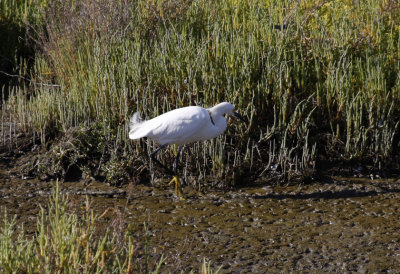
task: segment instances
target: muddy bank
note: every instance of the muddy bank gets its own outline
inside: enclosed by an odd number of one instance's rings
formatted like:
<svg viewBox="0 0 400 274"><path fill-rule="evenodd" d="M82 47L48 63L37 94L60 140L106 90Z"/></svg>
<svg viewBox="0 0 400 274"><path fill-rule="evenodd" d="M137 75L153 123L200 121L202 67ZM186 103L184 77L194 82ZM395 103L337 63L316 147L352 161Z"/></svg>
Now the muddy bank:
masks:
<svg viewBox="0 0 400 274"><path fill-rule="evenodd" d="M356 271L383 271L396 272L400 271L400 181L394 179L376 180L333 177L330 181L297 186L243 188L226 192L218 191L203 193L190 187L183 188L187 198L184 202L174 199L173 189L161 184L154 186L132 185L121 188L110 187L103 183L93 182L87 185L83 181L60 184L61 191L68 194L70 203L76 208L83 206L88 196L91 206L98 215L108 211L101 220L101 226L113 229L128 229L139 235L143 235L143 223L147 224L150 235L150 246L154 257L163 254L168 256L163 271L197 270L204 257L211 260L213 266L222 266L223 272L251 272L308 271L315 270L331 272ZM6 208L9 214L16 214L18 226L23 224L27 234L34 235L36 220L40 205L46 206L49 194L54 190L55 181L45 182L10 177L7 172L7 167L3 166L0 176L0 208Z"/></svg>

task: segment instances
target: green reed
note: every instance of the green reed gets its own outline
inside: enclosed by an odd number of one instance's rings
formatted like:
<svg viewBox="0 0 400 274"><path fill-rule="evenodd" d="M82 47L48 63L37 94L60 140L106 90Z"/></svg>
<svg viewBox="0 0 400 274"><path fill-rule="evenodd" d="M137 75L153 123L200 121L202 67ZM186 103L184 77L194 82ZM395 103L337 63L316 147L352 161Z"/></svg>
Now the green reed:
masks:
<svg viewBox="0 0 400 274"><path fill-rule="evenodd" d="M42 208L37 218L37 228L34 237L24 234L24 228L17 225L15 217L11 217L4 211L0 225L0 271L7 273L50 273L69 272L102 273L106 272L125 273L135 273L139 272L150 273L159 273L166 262L167 257L163 254L154 254L151 248L151 240L145 223L143 236L135 237L128 224L122 229L108 229L104 231L99 230L102 220L107 211L101 215L95 215L88 200L84 211L80 213L72 207L69 198L65 195L60 194L57 183L54 193L51 195L47 209ZM209 262L204 258L200 269L201 273L213 273Z"/></svg>
<svg viewBox="0 0 400 274"><path fill-rule="evenodd" d="M195 104L209 107L221 101L230 101L249 118L249 128L235 123L227 134L213 141L188 146L183 162L192 175L233 179L241 169L257 175L271 173L270 166L278 164L287 178L314 169L319 156L331 159L352 160L370 159L377 165L397 161L399 129L399 58L400 45L398 4L394 1L369 1L368 5L347 1L291 1L284 3L277 1L224 1L216 3L206 0L184 1L157 1L143 0L134 2L102 1L76 2L71 0L66 2L58 1L48 4L42 15L44 19L39 27L37 42L43 52L36 57L32 77L36 84L16 89L7 103L20 130L41 137L43 143L51 136L61 136L73 128L95 127L108 146L99 151L101 168L123 160L128 165L136 161L139 166L148 161L143 155L152 150L151 142L130 142L127 137L129 116L139 110L146 119L175 108ZM171 161L172 155L161 157ZM34 95L27 97L28 90Z"/></svg>

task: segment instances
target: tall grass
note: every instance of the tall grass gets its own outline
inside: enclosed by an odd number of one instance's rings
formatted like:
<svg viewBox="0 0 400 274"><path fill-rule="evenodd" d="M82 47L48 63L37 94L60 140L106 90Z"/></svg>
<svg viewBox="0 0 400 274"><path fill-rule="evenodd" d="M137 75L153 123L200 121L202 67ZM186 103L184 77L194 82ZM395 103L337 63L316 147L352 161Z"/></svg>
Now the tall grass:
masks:
<svg viewBox="0 0 400 274"><path fill-rule="evenodd" d="M1 0L0 3L0 59L0 82L2 97L8 97L8 88L14 85L20 84L27 76L27 74L32 62L31 57L34 55L32 43L27 43L28 38L27 31L28 25L37 25L40 21L40 7L39 2L42 3L44 1L25 0L27 1ZM6 88L3 90L3 85Z"/></svg>
<svg viewBox="0 0 400 274"><path fill-rule="evenodd" d="M24 234L23 228L17 228L15 217L11 217L4 211L0 225L0 271L6 273L110 273L159 273L166 264L167 257L163 254L155 254L150 247L150 237L145 224L144 236L136 237L137 232L130 231L128 223L120 228L114 226L114 230L106 228L102 229L101 219L107 212L101 215L95 215L87 202L85 214L79 214L69 205L67 196L59 194L58 185L50 199L47 209L42 208L37 219L37 230L34 237ZM209 263L205 258L200 268L201 273L214 273ZM114 222L119 224L120 220Z"/></svg>
<svg viewBox="0 0 400 274"><path fill-rule="evenodd" d="M93 137L93 149L98 149L98 171L106 176L115 162L122 162L124 166L142 166L148 161L144 156L154 148L151 142L130 142L127 137L129 115L139 110L145 118L150 118L172 109L188 105L211 106L221 101L230 101L249 118L250 126L232 125L227 134L212 141L190 146L183 158L188 174L203 177L213 176L230 184L242 180L246 174L262 175L271 174L286 179L314 170L319 159L369 161L377 168L388 163L397 164L399 147L400 49L399 23L400 7L396 1L368 1L364 3L352 1L247 1L235 0L214 2L206 0L180 1L171 0L109 1L96 0L83 2L70 0L49 2L42 12L43 20L37 41L42 53L36 57L32 78L38 84L14 89L12 98L7 102L13 120L18 122L18 129L40 138L42 143L77 130L96 129L98 140ZM137 167L129 176L139 173ZM122 177L117 171L114 177Z"/></svg>
<svg viewBox="0 0 400 274"><path fill-rule="evenodd" d="M7 272L49 273L54 272L100 272L117 270L129 273L133 270L132 260L134 259L134 245L132 237L125 234L124 245L116 252L115 248L118 244L116 237L110 236L108 231L102 236L98 236L96 231L98 216L94 216L93 212L89 211L80 219L76 213L68 212L67 200L66 196L59 196L58 189L51 197L48 210L42 208L37 221L37 234L33 239L29 239L22 230L15 241L15 219L8 217L6 213L2 221L0 233L0 243L2 247L0 253L0 270Z"/></svg>

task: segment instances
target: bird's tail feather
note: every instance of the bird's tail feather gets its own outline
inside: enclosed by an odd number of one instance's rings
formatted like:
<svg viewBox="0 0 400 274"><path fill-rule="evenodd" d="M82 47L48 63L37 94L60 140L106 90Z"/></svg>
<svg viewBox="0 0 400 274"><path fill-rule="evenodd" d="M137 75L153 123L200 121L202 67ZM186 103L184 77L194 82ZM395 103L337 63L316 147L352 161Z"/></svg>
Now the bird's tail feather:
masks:
<svg viewBox="0 0 400 274"><path fill-rule="evenodd" d="M129 137L132 139L137 139L135 138L131 138L133 137L135 132L139 129L140 125L141 124L142 124L144 120L141 117L139 112L136 112L131 116L129 126L130 130L129 133Z"/></svg>

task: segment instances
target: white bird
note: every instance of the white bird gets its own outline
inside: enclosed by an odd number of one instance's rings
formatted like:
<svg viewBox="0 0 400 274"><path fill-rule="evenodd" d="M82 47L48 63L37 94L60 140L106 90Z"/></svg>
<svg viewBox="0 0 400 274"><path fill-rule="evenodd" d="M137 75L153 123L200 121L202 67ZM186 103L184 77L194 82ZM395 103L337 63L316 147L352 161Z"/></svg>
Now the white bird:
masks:
<svg viewBox="0 0 400 274"><path fill-rule="evenodd" d="M147 137L151 139L161 146L150 154L150 158L156 163L166 170L173 178L169 184L175 183L175 193L181 199L183 199L183 194L181 184L176 171L180 153L184 145L195 142L215 138L224 132L227 127L227 121L223 114L237 117L243 121L245 121L241 115L233 110L235 107L230 103L224 102L207 109L197 106L190 106L177 109L168 112L149 120L143 121L137 111L130 119L130 125L129 138L133 140ZM175 144L179 146L177 155L175 159L172 171L158 161L155 156L158 151L170 144Z"/></svg>

